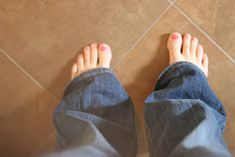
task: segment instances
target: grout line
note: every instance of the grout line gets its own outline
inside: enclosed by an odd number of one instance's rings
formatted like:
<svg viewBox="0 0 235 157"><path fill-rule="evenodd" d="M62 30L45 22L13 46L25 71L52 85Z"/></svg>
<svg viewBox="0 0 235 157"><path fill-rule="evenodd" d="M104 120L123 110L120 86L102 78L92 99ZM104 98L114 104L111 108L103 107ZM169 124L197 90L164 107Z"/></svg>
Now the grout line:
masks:
<svg viewBox="0 0 235 157"><path fill-rule="evenodd" d="M171 4L177 3L176 2L176 0L173 1L173 2L170 0L167 1Z"/></svg>
<svg viewBox="0 0 235 157"><path fill-rule="evenodd" d="M174 3L170 0L167 1L171 4L172 4Z"/></svg>
<svg viewBox="0 0 235 157"><path fill-rule="evenodd" d="M41 153L45 153L43 152L39 152L43 149L44 145L45 147L46 145L50 140L51 139L55 136L56 132L54 130L47 139L48 140L44 140L46 141L35 151L35 154Z"/></svg>
<svg viewBox="0 0 235 157"><path fill-rule="evenodd" d="M235 64L235 59L232 58L221 46L212 39L212 37L210 37L210 35L205 32L202 28L199 28L201 27L188 16L187 15L187 14L176 5L173 5L178 11L184 15L186 19L190 21L199 31L209 39L209 41L213 43L226 57L234 64Z"/></svg>
<svg viewBox="0 0 235 157"><path fill-rule="evenodd" d="M122 60L123 59L130 54L133 49L139 44L142 39L144 39L144 38L149 32L153 27L161 18L162 17L164 16L171 7L173 4L174 3L170 3L170 5L161 13L159 17L157 17L154 21L149 27L150 28L147 28L145 32L141 35L139 39L137 39L137 40L130 48L127 52L127 53L122 56L121 57L112 67L112 69L116 69L115 68Z"/></svg>
<svg viewBox="0 0 235 157"><path fill-rule="evenodd" d="M59 100L51 93L37 81L26 71L12 58L1 48L0 47L0 52L8 58L13 64L17 66L17 69L18 67L21 72L22 72L31 80L37 85L48 93L55 101L59 102Z"/></svg>

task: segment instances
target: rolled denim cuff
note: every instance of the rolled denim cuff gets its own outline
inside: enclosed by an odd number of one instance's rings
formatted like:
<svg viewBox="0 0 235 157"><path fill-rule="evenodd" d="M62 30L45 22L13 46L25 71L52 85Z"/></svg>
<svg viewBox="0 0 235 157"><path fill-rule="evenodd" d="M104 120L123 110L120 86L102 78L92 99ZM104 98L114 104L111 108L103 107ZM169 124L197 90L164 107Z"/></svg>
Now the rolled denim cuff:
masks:
<svg viewBox="0 0 235 157"><path fill-rule="evenodd" d="M201 100L209 106L216 110L223 115L226 116L223 106L210 87L208 83L207 77L201 69L195 65L189 62L178 62L174 64L173 64L168 67L161 73L155 86L154 91L158 91L153 94L154 99L199 99Z"/></svg>
<svg viewBox="0 0 235 157"><path fill-rule="evenodd" d="M109 73L113 75L114 75L113 71L111 69L107 68L96 68L94 69L88 70L84 72L77 76L73 79L67 84L65 89L66 89L64 93L64 96L71 92L72 90L76 89L76 87L75 89L76 85L84 80L89 79L89 78L98 76L104 73Z"/></svg>
<svg viewBox="0 0 235 157"><path fill-rule="evenodd" d="M185 68L190 69L188 68L193 69L201 74L202 77L207 80L207 78L203 71L198 67L192 63L185 61L181 61L183 62L177 62L171 65L170 65L162 71L157 80L157 82L159 82L170 75L171 75L171 73L175 71L180 70L183 72L183 68L187 67Z"/></svg>

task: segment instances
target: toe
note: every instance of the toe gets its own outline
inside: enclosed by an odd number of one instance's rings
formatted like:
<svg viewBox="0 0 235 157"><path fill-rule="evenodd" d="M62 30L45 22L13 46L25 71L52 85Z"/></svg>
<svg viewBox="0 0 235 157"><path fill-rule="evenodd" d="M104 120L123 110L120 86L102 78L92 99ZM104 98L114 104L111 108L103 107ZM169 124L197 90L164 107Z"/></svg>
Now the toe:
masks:
<svg viewBox="0 0 235 157"><path fill-rule="evenodd" d="M90 48L91 50L90 46L86 46L84 49L84 57L85 65L84 63L85 67L89 67L90 65L90 50L91 52Z"/></svg>
<svg viewBox="0 0 235 157"><path fill-rule="evenodd" d="M180 33L176 32L175 32L171 34L168 39L167 45L169 52L169 58L170 64L172 64L178 61L182 61L180 60L182 57L181 51L182 43L182 38Z"/></svg>
<svg viewBox="0 0 235 157"><path fill-rule="evenodd" d="M204 53L203 56L202 61L202 65L206 68L208 68L209 60L207 54Z"/></svg>
<svg viewBox="0 0 235 157"><path fill-rule="evenodd" d="M75 63L72 68L71 75L72 80L75 76L76 78L78 68L76 63Z"/></svg>
<svg viewBox="0 0 235 157"><path fill-rule="evenodd" d="M83 54L79 54L77 60L77 69L78 73L82 73L80 72L84 71L84 58Z"/></svg>
<svg viewBox="0 0 235 157"><path fill-rule="evenodd" d="M196 56L198 63L202 63L203 53L203 46L202 45L198 45L197 48L196 52Z"/></svg>
<svg viewBox="0 0 235 157"><path fill-rule="evenodd" d="M182 53L180 52L181 50L182 42L182 38L180 33L176 32L173 33L169 36L167 46L169 51L173 53Z"/></svg>
<svg viewBox="0 0 235 157"><path fill-rule="evenodd" d="M98 44L94 43L92 44L91 45L91 54L90 63L93 68L95 68L97 66L98 58L98 52L97 45Z"/></svg>
<svg viewBox="0 0 235 157"><path fill-rule="evenodd" d="M99 50L98 54L99 58L99 67L104 67L109 68L110 66L110 64L112 56L111 48L106 44L100 44L99 46Z"/></svg>
<svg viewBox="0 0 235 157"><path fill-rule="evenodd" d="M208 68L209 60L207 54L204 53L203 56L202 63L205 75L208 76Z"/></svg>
<svg viewBox="0 0 235 157"><path fill-rule="evenodd" d="M187 57L190 55L190 51L191 39L191 35L190 34L186 34L185 36L184 34L183 41L183 54L186 58Z"/></svg>
<svg viewBox="0 0 235 157"><path fill-rule="evenodd" d="M198 44L198 39L196 37L192 37L191 40L190 53L191 51L190 56L194 58L196 57L196 52Z"/></svg>

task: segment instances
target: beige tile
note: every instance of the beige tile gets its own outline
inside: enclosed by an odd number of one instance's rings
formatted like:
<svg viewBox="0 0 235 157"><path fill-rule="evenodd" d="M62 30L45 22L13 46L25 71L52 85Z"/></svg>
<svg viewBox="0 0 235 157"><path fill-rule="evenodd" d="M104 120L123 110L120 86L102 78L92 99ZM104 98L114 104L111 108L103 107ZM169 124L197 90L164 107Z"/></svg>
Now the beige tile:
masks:
<svg viewBox="0 0 235 157"><path fill-rule="evenodd" d="M168 0L169 2L174 3L177 1L175 0Z"/></svg>
<svg viewBox="0 0 235 157"><path fill-rule="evenodd" d="M38 1L24 0L20 1L12 0L0 0L0 46L28 72L37 80L58 97L60 96L66 83L69 79L71 66L75 56L84 45L93 42L106 42L112 46L113 50L113 64L124 54L127 53L129 49L170 3L166 0L151 0L147 1L131 0L128 1L124 0L119 1L113 0L91 0L87 1L79 0L42 0Z"/></svg>
<svg viewBox="0 0 235 157"><path fill-rule="evenodd" d="M168 55L166 45L167 38L167 34L176 31L183 33L190 33L195 36L199 38L200 42L204 47L206 53L208 53L210 59L209 74L209 80L210 84L216 93L223 103L228 114L227 126L225 136L227 142L231 150L235 150L235 138L234 134L235 130L234 126L235 124L235 115L233 114L235 111L235 107L234 105L235 99L234 95L235 91L235 82L234 78L235 74L235 67L219 50L181 14L173 6L161 19L127 57L120 62L114 69L117 75L121 82L125 87L133 99L137 111L137 115L140 133L143 131L143 106L144 100L148 94L150 94L153 89L156 79L159 74L168 64ZM143 135L140 135L141 142L143 142Z"/></svg>
<svg viewBox="0 0 235 157"><path fill-rule="evenodd" d="M235 26L235 1L233 0L182 0L178 0L177 5L188 15L205 31L221 46L235 59Z"/></svg>
<svg viewBox="0 0 235 157"><path fill-rule="evenodd" d="M45 141L54 129L52 122L52 113L55 106L57 102L48 95L45 91L40 88L33 82L27 77L0 52L0 87L1 91L0 98L0 140L1 138L0 147L0 152L1 156L25 156L32 155Z"/></svg>
<svg viewBox="0 0 235 157"><path fill-rule="evenodd" d="M40 148L38 149L37 154L41 155L40 154L44 155L42 154L47 154L55 152L56 148L56 132L53 132L50 136Z"/></svg>

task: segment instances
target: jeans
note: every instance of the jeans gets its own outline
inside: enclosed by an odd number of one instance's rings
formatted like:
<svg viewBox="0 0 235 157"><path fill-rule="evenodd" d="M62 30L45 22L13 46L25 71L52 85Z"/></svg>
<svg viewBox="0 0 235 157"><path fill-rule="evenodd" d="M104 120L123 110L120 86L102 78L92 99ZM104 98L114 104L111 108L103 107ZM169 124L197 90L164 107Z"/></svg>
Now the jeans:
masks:
<svg viewBox="0 0 235 157"><path fill-rule="evenodd" d="M163 157L168 156L173 157L180 157L184 156L191 157L224 157L231 156L224 141L223 137L226 118L226 114L222 105L209 86L205 75L198 67L188 62L177 62L164 70L160 76L153 92L149 95L145 101L144 112L145 123L150 155L152 157ZM52 157L78 157L135 157L137 150L137 140L135 130L134 110L132 101L111 70L106 68L98 68L83 73L71 81L68 85L64 93L63 98L55 110L53 119L57 132L57 146L58 152L45 155Z"/></svg>

